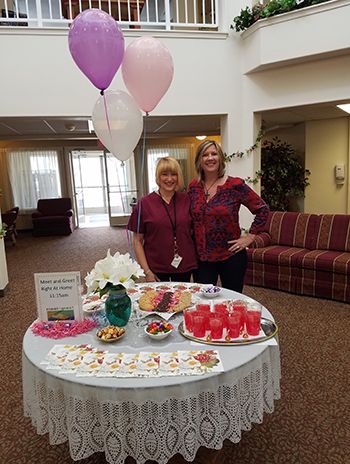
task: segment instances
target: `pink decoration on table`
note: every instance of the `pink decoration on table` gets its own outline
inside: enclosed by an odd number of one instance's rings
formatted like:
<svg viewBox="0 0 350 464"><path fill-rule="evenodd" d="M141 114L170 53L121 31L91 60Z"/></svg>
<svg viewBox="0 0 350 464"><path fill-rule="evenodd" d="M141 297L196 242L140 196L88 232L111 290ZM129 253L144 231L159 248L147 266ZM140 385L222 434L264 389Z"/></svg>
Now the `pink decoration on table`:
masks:
<svg viewBox="0 0 350 464"><path fill-rule="evenodd" d="M72 337L89 331L98 325L97 323L89 319L81 321L69 321L41 322L34 322L31 327L33 334L49 338L57 339L67 337Z"/></svg>

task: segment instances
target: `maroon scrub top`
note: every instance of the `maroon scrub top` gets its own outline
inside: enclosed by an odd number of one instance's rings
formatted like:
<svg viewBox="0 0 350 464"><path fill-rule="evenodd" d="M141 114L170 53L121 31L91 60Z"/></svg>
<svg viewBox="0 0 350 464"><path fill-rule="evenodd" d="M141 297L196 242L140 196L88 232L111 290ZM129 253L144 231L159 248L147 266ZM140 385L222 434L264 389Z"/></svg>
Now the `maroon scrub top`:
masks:
<svg viewBox="0 0 350 464"><path fill-rule="evenodd" d="M153 192L142 198L132 212L127 228L131 231L141 233L144 237L144 241L143 245L148 264L151 270L156 273L182 273L197 268L197 263L194 244L191 233L190 199L185 192L176 192L168 206L157 193ZM183 258L180 264L177 268L170 265L174 257L174 249L173 228L166 210L167 209L174 224L174 200L175 196L176 216L176 238L178 249L178 254ZM140 219L140 223L138 228L138 215L141 207Z"/></svg>

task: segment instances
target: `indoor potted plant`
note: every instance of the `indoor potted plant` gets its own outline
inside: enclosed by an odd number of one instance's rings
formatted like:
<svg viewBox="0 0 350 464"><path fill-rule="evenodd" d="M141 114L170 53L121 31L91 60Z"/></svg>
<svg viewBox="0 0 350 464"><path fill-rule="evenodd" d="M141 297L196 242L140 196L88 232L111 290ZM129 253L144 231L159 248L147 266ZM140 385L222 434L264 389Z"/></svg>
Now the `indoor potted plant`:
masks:
<svg viewBox="0 0 350 464"><path fill-rule="evenodd" d="M305 196L305 189L309 184L309 179L310 171L304 168L296 156L295 151L291 145L281 141L277 136L270 141L264 141L261 148L261 195L272 211L286 211L290 210L290 202L292 198L299 198Z"/></svg>

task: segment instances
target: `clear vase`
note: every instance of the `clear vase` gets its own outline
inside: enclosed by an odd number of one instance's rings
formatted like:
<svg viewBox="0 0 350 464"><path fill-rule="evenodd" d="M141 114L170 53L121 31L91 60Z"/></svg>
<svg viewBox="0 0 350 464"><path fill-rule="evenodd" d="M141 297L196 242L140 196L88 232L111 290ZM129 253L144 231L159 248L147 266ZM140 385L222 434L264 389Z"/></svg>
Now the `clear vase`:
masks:
<svg viewBox="0 0 350 464"><path fill-rule="evenodd" d="M132 308L131 300L127 293L124 287L120 288L116 287L117 288L111 288L108 293L108 297L105 303L105 310L107 318L111 325L122 327L128 323L131 313L131 306Z"/></svg>

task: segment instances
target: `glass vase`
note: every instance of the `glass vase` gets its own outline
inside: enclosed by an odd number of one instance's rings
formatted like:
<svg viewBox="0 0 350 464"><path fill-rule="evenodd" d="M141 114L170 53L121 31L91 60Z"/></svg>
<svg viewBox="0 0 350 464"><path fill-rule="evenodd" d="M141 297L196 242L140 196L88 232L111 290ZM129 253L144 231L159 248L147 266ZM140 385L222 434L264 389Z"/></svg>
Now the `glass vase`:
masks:
<svg viewBox="0 0 350 464"><path fill-rule="evenodd" d="M111 325L121 327L125 326L128 322L131 314L131 300L127 293L125 288L111 288L108 293L108 296L105 303L105 310L107 318Z"/></svg>

